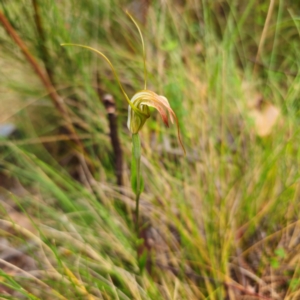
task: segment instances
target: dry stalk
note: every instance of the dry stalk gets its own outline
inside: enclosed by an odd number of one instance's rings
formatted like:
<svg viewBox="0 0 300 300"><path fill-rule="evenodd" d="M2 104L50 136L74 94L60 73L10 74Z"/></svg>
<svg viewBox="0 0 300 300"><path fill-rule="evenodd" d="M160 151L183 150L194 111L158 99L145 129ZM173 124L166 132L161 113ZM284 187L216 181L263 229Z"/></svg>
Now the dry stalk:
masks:
<svg viewBox="0 0 300 300"><path fill-rule="evenodd" d="M263 47L269 27L270 22L274 7L275 3L275 0L270 0L270 3L267 15L264 26L262 34L260 40L256 56L255 61L254 70L253 68L253 73L256 73L257 71L258 64L256 62L260 60L260 57Z"/></svg>
<svg viewBox="0 0 300 300"><path fill-rule="evenodd" d="M41 19L39 5L37 0L32 0L32 4L34 9L34 18L37 30L39 37L39 41L41 53L42 58L45 65L45 68L49 78L52 84L55 85L54 79L54 75L51 64L50 56L48 52L46 45L45 47L46 42L46 38L42 24L42 20Z"/></svg>
<svg viewBox="0 0 300 300"><path fill-rule="evenodd" d="M115 161L115 172L118 186L123 186L123 152L122 150L118 132L117 117L116 106L115 101L112 95L108 94L104 94L100 87L100 77L98 72L96 76L97 80L97 87L96 91L106 110L109 124L110 136L111 144L113 149Z"/></svg>

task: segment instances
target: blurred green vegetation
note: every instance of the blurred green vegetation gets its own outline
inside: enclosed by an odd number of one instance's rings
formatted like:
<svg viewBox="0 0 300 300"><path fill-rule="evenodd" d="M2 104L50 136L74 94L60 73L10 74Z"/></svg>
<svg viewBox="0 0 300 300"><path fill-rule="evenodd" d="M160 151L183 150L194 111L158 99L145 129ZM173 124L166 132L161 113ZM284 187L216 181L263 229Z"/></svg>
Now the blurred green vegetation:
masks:
<svg viewBox="0 0 300 300"><path fill-rule="evenodd" d="M5 28L0 25L0 126L10 123L16 125L16 133L0 139L0 296L4 299L297 299L300 293L299 272L299 175L300 151L299 123L300 2L284 0L237 1L231 0L175 1L30 0L14 1L0 0L0 10L46 75L66 108L69 121L55 105L40 77ZM127 105L107 63L93 53L79 48L61 48L60 43L79 43L99 49L112 61L129 96L143 88L143 69L142 48L137 30L124 12L127 8L140 24L145 41L150 90L167 97L178 117L187 155L183 156L177 141L176 126L166 129L155 110L141 132L142 148L142 170L145 186L141 199L141 213L145 226L142 233L144 247L148 249L147 270L140 273L137 262L133 220L134 198L130 185L131 138L127 126ZM106 109L96 90L112 95L116 103L118 134L123 152L123 186L116 185L115 154L110 139L110 129ZM6 247L19 250L16 261L4 255ZM68 130L70 121L80 142L76 142ZM31 268L24 262L31 261Z"/></svg>

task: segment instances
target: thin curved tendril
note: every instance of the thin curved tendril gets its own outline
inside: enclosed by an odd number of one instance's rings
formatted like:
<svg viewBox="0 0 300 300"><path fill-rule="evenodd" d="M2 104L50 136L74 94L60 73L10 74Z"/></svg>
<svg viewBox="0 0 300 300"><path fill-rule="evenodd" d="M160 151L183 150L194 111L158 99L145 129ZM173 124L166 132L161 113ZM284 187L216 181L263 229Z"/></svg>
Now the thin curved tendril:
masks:
<svg viewBox="0 0 300 300"><path fill-rule="evenodd" d="M130 106L134 111L143 115L145 115L143 112L133 105L129 98L128 97L123 87L115 70L115 69L109 59L101 52L91 47L79 44L65 43L64 43L60 45L63 46L75 46L85 48L94 52L101 56L103 58L104 58L111 68L117 81L122 92L126 100Z"/></svg>
<svg viewBox="0 0 300 300"><path fill-rule="evenodd" d="M143 36L139 27L135 20L127 10L126 13L129 17L136 27L139 33L141 39L142 45L143 54L144 70L144 88L146 91L147 87L147 74L146 61L145 46Z"/></svg>

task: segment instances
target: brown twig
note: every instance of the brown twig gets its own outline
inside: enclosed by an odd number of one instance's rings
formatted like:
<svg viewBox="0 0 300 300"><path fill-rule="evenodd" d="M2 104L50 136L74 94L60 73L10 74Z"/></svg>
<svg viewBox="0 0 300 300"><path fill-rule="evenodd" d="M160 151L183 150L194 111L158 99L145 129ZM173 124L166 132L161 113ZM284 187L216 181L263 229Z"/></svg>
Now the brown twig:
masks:
<svg viewBox="0 0 300 300"><path fill-rule="evenodd" d="M37 0L32 0L32 4L34 9L34 18L39 38L39 42L41 54L42 59L45 65L45 68L49 78L52 84L55 85L54 76L54 75L51 64L51 60L46 45L46 35L45 35L41 19L39 5Z"/></svg>
<svg viewBox="0 0 300 300"><path fill-rule="evenodd" d="M64 103L62 98L59 96L51 82L48 75L44 72L32 54L31 54L23 41L14 29L3 13L4 12L0 11L0 22L3 26L6 31L22 51L27 60L30 64L35 72L38 76L42 82L50 97L54 105L57 109L63 118L66 122L66 128L73 138L74 142L75 142L82 152L84 152L84 148L73 126L67 110Z"/></svg>
<svg viewBox="0 0 300 300"><path fill-rule="evenodd" d="M100 77L98 72L97 75L97 93L105 108L107 113L107 117L109 122L110 136L112 146L114 154L115 164L115 172L117 180L117 185L122 186L123 184L123 154L118 134L117 116L116 111L116 107L114 99L112 95L108 94L104 94L100 86Z"/></svg>

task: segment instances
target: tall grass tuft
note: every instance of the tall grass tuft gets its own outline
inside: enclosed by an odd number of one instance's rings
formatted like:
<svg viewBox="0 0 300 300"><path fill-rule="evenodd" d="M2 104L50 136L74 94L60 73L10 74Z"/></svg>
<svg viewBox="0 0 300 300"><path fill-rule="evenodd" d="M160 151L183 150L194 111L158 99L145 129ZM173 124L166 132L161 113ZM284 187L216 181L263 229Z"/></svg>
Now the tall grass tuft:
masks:
<svg viewBox="0 0 300 300"><path fill-rule="evenodd" d="M0 79L1 108L0 113L0 296L5 299L250 299L297 299L299 295L299 104L299 44L298 3L281 1L140 1L144 6L135 1L2 1L0 5ZM147 64L147 89L165 95L178 119L186 152L186 157L177 142L177 132L172 127L167 130L156 111L144 106L144 114L153 116L138 133L141 141L140 175L144 180L144 190L139 196L139 214L140 224L136 222L136 196L131 187L131 133L137 134L127 127L128 105L132 105L131 118L141 117L130 99L142 88L145 81L145 56ZM123 186L117 184L106 111L96 92L97 87L113 96L118 114L118 131L124 155ZM109 65L90 52L72 47L60 47L61 43L78 43L101 50L112 63L130 103L126 102ZM140 272L142 264L136 257L137 246L135 224L139 224L139 251L147 253L144 272ZM141 35L124 12L128 8L143 34L144 58L139 41ZM22 48L11 35L15 32L34 60L34 66ZM13 123L17 130L7 138L2 128ZM63 106L63 113L55 103L54 98ZM11 28L4 27L4 18Z"/></svg>

